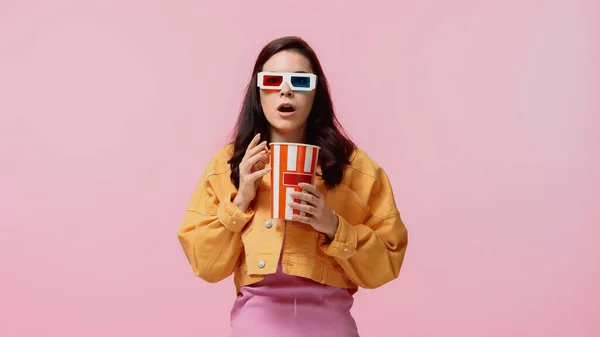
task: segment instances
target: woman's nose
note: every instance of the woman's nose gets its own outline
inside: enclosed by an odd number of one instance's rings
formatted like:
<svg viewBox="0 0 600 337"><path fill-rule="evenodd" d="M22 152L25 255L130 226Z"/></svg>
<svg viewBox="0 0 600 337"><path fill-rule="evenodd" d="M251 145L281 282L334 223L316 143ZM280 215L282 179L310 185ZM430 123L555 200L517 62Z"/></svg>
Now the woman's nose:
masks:
<svg viewBox="0 0 600 337"><path fill-rule="evenodd" d="M291 97L293 96L293 92L289 86L288 84L284 84L280 92L280 96L283 97Z"/></svg>

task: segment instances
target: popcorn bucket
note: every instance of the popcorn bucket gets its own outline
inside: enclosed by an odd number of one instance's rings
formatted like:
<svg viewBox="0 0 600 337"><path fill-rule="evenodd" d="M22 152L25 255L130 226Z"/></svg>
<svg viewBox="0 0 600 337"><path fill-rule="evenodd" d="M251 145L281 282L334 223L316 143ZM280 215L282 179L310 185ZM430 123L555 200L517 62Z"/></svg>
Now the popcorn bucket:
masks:
<svg viewBox="0 0 600 337"><path fill-rule="evenodd" d="M305 217L305 213L291 208L287 204L293 200L302 204L306 204L306 202L291 198L289 193L302 191L298 184L302 182L307 183L314 184L320 147L314 145L293 143L270 143L270 161L272 169L270 173L271 183L271 218L276 219L291 220L293 214L298 214Z"/></svg>

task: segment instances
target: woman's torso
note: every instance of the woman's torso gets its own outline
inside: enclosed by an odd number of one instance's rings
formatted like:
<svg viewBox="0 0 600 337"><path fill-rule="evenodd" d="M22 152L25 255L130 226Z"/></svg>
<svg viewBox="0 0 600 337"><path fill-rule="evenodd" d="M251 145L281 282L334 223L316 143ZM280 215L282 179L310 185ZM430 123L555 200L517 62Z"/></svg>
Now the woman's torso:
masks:
<svg viewBox="0 0 600 337"><path fill-rule="evenodd" d="M271 218L270 210L271 206L271 192L270 179L265 176L262 181L252 205L255 213L251 221L240 234L244 250L235 272L236 276L234 280L237 288L257 282L265 275L276 273L276 268L283 267L283 273L311 279L318 283L322 283L341 288L352 288L354 293L357 287L345 274L333 256L328 255L323 247L327 242L326 235L315 230L309 225L293 221ZM346 179L359 186L355 190L345 185L341 184L332 189L327 189L321 176L316 178L315 185L325 198L329 208L345 218L348 222L356 224L363 223L368 215L368 208L362 200L367 199L367 194L374 182L365 179L363 174L351 171L346 174ZM340 247L349 256L353 253ZM362 196L357 196L357 189ZM348 243L353 245L355 241Z"/></svg>

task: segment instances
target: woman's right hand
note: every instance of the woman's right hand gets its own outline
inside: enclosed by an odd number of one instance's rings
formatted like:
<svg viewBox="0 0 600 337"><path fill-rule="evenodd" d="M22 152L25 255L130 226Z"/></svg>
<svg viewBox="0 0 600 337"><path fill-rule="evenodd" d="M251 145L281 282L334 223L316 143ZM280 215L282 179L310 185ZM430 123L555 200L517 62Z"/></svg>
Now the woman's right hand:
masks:
<svg viewBox="0 0 600 337"><path fill-rule="evenodd" d="M264 141L259 144L260 134L257 134L252 140L248 146L245 155L239 165L239 185L238 192L233 202L241 211L245 212L249 206L250 202L255 198L257 190L263 177L270 172L271 168L267 165L269 162L269 157L265 150L267 141Z"/></svg>

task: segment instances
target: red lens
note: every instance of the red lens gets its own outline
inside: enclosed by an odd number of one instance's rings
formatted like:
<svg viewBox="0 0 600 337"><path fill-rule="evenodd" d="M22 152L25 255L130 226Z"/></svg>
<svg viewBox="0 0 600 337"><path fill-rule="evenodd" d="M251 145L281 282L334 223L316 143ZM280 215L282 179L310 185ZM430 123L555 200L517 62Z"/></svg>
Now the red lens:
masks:
<svg viewBox="0 0 600 337"><path fill-rule="evenodd" d="M280 86L283 81L283 76L277 75L265 75L263 78L263 86L272 86L276 87Z"/></svg>

